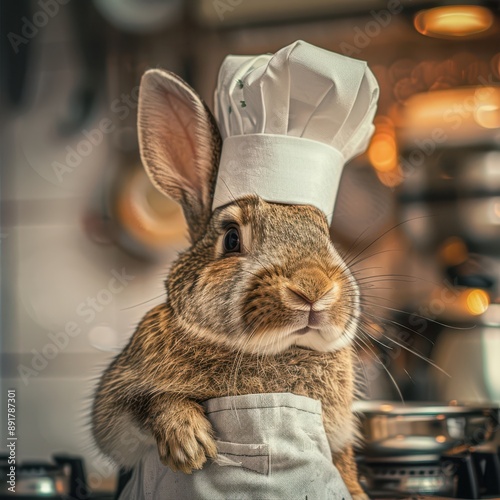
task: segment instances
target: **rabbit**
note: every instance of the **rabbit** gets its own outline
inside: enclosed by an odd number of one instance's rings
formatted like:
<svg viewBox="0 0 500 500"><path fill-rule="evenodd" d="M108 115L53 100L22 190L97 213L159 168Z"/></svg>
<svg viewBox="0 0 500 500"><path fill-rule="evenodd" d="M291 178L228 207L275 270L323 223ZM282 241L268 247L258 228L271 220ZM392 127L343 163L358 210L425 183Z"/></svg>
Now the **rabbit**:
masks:
<svg viewBox="0 0 500 500"><path fill-rule="evenodd" d="M212 200L222 142L214 117L196 92L175 74L159 69L146 71L141 82L138 113L138 131L142 161L154 185L162 192L180 203L187 222L191 244L175 261L166 280L167 299L144 316L128 344L105 371L97 388L92 409L92 424L95 441L102 452L122 467L133 467L150 444L155 442L162 463L176 471L191 473L217 454L214 433L200 403L211 398L233 395L287 392L320 400L333 461L352 496L357 499L367 498L358 482L352 446L356 436L357 423L351 409L356 387L353 363L354 354L352 341L356 334L360 306L358 284L330 240L328 218L318 209L309 205L289 205L267 202L256 195L245 196L212 212Z"/></svg>

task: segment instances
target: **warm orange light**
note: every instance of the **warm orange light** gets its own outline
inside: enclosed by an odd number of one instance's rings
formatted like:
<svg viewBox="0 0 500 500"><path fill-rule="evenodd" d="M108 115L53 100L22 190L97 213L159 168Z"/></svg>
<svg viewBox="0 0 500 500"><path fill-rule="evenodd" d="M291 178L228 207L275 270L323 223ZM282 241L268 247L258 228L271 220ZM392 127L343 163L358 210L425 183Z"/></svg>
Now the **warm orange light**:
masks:
<svg viewBox="0 0 500 500"><path fill-rule="evenodd" d="M482 127L491 129L496 128L500 128L500 107L496 104L484 104L479 106L478 106L474 113L474 118L476 122Z"/></svg>
<svg viewBox="0 0 500 500"><path fill-rule="evenodd" d="M451 266L455 266L462 263L467 259L468 255L468 251L467 247L465 243L461 238L455 237L449 237L442 245L440 251L441 256L447 265Z"/></svg>
<svg viewBox="0 0 500 500"><path fill-rule="evenodd" d="M499 199L495 199L493 203L493 214L495 218L495 219L500 220L500 197Z"/></svg>
<svg viewBox="0 0 500 500"><path fill-rule="evenodd" d="M474 315L479 315L484 313L488 309L490 301L489 296L484 290L478 289L474 289L467 292L466 300L467 308L470 313Z"/></svg>
<svg viewBox="0 0 500 500"><path fill-rule="evenodd" d="M395 140L392 135L385 133L377 133L373 138L368 153L369 159L375 169L381 172L387 172L396 168L397 164L397 149Z"/></svg>
<svg viewBox="0 0 500 500"><path fill-rule="evenodd" d="M445 443L446 441L446 437L443 435L439 435L435 437L436 442L441 443Z"/></svg>
<svg viewBox="0 0 500 500"><path fill-rule="evenodd" d="M186 224L181 208L177 203L158 192L146 176L144 169L140 168L130 175L123 184L122 188L117 197L116 204L116 212L121 223L128 233L140 242L151 248L160 248L175 244L185 244Z"/></svg>
<svg viewBox="0 0 500 500"><path fill-rule="evenodd" d="M400 184L403 179L399 163L398 154L398 149L393 121L388 116L377 116L374 121L376 129L368 150L368 157L381 183L388 187L392 188Z"/></svg>
<svg viewBox="0 0 500 500"><path fill-rule="evenodd" d="M424 35L434 37L460 37L478 34L489 29L493 23L493 14L488 8L472 5L457 5L453 6L442 6L429 9L418 12L414 19L414 25L417 31Z"/></svg>
<svg viewBox="0 0 500 500"><path fill-rule="evenodd" d="M390 412L394 409L393 405L389 404L383 404L380 406L380 410L386 412Z"/></svg>
<svg viewBox="0 0 500 500"><path fill-rule="evenodd" d="M473 134L483 133L483 129L493 129L500 128L500 86L473 86L413 94L400 109L400 126L407 131L411 130L412 137L417 136L432 143L437 147L448 140L467 139Z"/></svg>

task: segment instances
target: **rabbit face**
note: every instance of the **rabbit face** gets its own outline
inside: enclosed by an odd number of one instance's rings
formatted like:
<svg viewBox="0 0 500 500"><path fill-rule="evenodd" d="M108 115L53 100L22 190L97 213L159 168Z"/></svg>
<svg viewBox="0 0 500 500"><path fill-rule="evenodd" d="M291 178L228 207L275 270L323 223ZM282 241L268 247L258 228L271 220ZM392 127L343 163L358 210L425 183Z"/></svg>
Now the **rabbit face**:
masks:
<svg viewBox="0 0 500 500"><path fill-rule="evenodd" d="M242 352L265 354L279 353L294 345L324 352L334 351L348 344L355 334L359 312L359 296L356 282L332 244L325 214L312 206L269 203L256 196L247 196L212 211L213 196L222 140L212 115L197 94L177 76L161 70L150 70L144 75L141 85L138 126L142 161L153 183L160 191L182 204L193 244L174 264L167 282L168 301L176 319L187 336L196 335Z"/></svg>
<svg viewBox="0 0 500 500"><path fill-rule="evenodd" d="M210 221L205 235L181 256L173 267L167 283L170 304L183 327L193 333L235 349L258 354L272 354L281 352L295 345L319 351L334 351L348 344L355 334L359 309L358 288L354 279L332 244L325 216L316 208L309 206L297 206L268 203L256 196L249 196L215 211Z"/></svg>

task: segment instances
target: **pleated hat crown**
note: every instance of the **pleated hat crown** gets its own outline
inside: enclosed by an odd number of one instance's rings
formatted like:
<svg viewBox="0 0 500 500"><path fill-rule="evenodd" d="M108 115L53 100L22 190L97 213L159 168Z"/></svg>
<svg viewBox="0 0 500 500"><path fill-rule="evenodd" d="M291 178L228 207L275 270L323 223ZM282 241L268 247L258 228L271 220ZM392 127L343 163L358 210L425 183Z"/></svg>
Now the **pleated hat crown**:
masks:
<svg viewBox="0 0 500 500"><path fill-rule="evenodd" d="M302 41L298 41L274 53L255 56L228 56L222 63L215 93L215 114L223 140L223 147L214 197L213 210L245 195L256 194L269 202L312 205L322 210L331 222L342 169L346 162L365 151L374 130L373 122L379 91L376 79L364 61L357 60L319 48Z"/></svg>

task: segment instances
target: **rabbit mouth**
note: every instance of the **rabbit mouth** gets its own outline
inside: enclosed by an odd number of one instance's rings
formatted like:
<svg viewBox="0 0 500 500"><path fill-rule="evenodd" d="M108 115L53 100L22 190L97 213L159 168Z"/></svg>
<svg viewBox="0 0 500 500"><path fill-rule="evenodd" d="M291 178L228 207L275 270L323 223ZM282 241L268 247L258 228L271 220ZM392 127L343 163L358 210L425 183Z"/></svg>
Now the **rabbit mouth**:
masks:
<svg viewBox="0 0 500 500"><path fill-rule="evenodd" d="M306 327L300 329L293 332L293 334L300 335L304 335L310 331L310 329L307 325Z"/></svg>
<svg viewBox="0 0 500 500"><path fill-rule="evenodd" d="M295 335L304 335L312 331L317 331L326 325L327 321L326 315L324 311L317 311L312 309L305 313L307 317L306 322L306 326L293 331L292 334Z"/></svg>

